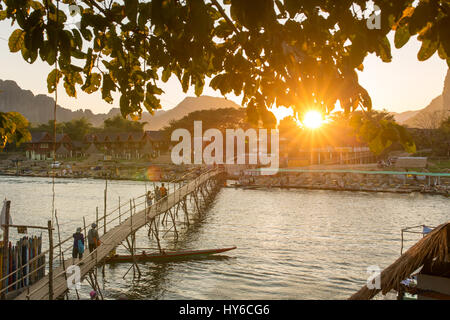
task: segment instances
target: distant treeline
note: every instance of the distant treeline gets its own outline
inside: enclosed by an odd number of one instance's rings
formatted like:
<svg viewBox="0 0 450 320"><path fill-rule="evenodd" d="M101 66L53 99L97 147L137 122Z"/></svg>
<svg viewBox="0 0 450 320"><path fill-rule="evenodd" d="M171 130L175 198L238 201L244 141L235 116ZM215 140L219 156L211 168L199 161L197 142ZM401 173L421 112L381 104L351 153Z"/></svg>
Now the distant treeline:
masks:
<svg viewBox="0 0 450 320"><path fill-rule="evenodd" d="M121 132L143 132L146 122L131 121L123 118L120 114L116 116L105 120L102 127L95 127L85 118L75 119L68 122L56 122L56 133L60 134L62 133L66 134L74 141L81 141L87 133L99 133L106 132L104 133ZM54 129L54 121L50 121L46 124L40 124L29 128L30 132L46 132L53 133Z"/></svg>

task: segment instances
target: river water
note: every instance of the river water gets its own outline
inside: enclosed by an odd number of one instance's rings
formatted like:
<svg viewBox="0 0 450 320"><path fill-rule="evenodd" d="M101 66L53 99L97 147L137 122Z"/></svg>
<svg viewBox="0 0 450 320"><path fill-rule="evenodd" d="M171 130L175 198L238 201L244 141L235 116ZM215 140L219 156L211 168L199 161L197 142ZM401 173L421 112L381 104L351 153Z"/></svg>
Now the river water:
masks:
<svg viewBox="0 0 450 320"><path fill-rule="evenodd" d="M450 201L446 197L415 194L402 194L300 190L249 190L222 188L203 219L182 232L178 243L173 243L171 235L166 242L167 248L203 249L234 246L238 248L214 259L140 264L142 278L133 281L132 272L122 279L130 266L126 264L106 266L105 277L99 276L99 281L106 299L115 299L124 295L131 299L345 299L364 285L368 275L367 270L368 266L379 266L382 270L400 256L400 231L403 227L424 224L436 226L450 219ZM58 213L62 238L70 236L78 226L82 226L83 215L89 223L95 220L95 206L102 213L105 182L100 180L78 179L56 179L55 184L55 207ZM13 177L1 176L0 181L0 197L11 199L11 214L15 224L45 225L51 216L52 200L52 180L47 178ZM116 207L119 197L124 201L142 194L150 187L150 183L126 181L108 181L108 208ZM146 236L146 228L137 233L139 248L155 247L155 243ZM409 247L419 239L419 235L408 235L405 247ZM80 292L82 298L88 298L89 286L84 282ZM12 238L19 236L12 230ZM75 298L72 291L70 297Z"/></svg>

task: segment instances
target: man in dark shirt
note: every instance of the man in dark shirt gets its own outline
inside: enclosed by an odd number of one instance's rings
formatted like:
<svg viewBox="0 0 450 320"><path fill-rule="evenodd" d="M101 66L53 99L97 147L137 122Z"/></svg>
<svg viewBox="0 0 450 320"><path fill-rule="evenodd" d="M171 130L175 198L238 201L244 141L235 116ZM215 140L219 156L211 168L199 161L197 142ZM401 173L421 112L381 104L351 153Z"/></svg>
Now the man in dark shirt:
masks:
<svg viewBox="0 0 450 320"><path fill-rule="evenodd" d="M94 222L91 226L91 229L89 230L87 238L88 238L89 251L90 253L96 249L98 245L99 237L97 229L96 228L97 226Z"/></svg>
<svg viewBox="0 0 450 320"><path fill-rule="evenodd" d="M79 227L73 235L74 240L72 256L73 256L73 259L76 259L77 257L81 260L83 255L84 249L84 237L82 233L81 232L81 228Z"/></svg>

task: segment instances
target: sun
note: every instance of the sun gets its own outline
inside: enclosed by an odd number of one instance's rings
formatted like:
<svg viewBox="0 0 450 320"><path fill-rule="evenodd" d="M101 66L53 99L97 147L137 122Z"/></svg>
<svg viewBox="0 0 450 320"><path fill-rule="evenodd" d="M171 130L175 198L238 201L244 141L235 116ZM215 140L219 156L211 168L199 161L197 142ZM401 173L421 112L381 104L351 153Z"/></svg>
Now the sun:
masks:
<svg viewBox="0 0 450 320"><path fill-rule="evenodd" d="M321 113L315 110L311 110L305 113L302 121L303 125L310 129L316 129L320 127L323 124L324 120Z"/></svg>

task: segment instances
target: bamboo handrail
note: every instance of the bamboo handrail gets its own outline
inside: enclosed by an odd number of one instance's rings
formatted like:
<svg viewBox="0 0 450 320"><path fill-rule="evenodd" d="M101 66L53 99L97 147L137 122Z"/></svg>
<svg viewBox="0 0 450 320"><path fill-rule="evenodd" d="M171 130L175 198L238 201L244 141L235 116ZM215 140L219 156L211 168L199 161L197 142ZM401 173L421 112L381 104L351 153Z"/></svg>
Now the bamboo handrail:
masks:
<svg viewBox="0 0 450 320"><path fill-rule="evenodd" d="M146 209L159 205L164 201L170 197L174 197L176 199L176 194L178 190L178 199L180 199L181 190L189 184L176 185L177 181L179 181L183 178L191 174L192 174L193 169L179 178L166 182L174 184L174 191L168 194L151 205ZM0 282L9 278L10 276L15 274L36 260L43 257L51 251L48 249L18 268L0 279ZM147 199L144 200L144 201L134 205L132 208L124 212L119 211L120 215L112 220L108 221L96 228L102 227L105 225L107 226L117 219L133 210L146 203ZM37 268L14 282L6 287L1 289L0 293L6 290L12 286L23 280L28 276L47 266L48 261ZM197 186L197 179L216 170L217 169L211 169L202 173L191 181ZM53 246L53 250L61 246L72 239L70 236ZM52 260L55 261L65 252L71 249L70 245L58 254L54 256ZM124 201L124 204L114 209L106 215L105 218L110 216L128 203ZM31 292L28 296L47 285L49 281L47 280L44 284ZM64 274L66 270L56 275L53 275L53 279ZM143 194L134 199L146 198L147 194ZM95 250L86 257L90 256L97 251ZM57 265L60 267L61 263ZM95 260L97 262L97 256Z"/></svg>

